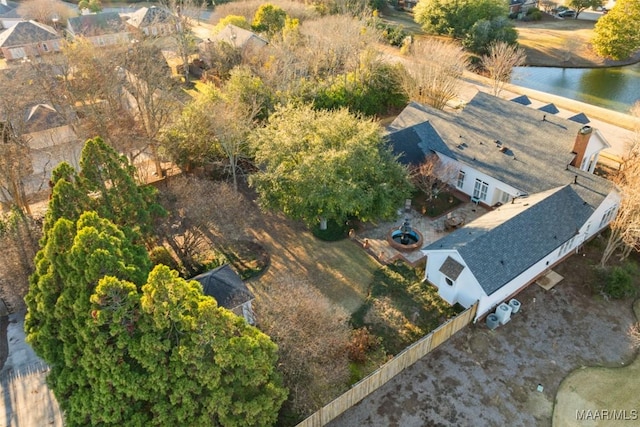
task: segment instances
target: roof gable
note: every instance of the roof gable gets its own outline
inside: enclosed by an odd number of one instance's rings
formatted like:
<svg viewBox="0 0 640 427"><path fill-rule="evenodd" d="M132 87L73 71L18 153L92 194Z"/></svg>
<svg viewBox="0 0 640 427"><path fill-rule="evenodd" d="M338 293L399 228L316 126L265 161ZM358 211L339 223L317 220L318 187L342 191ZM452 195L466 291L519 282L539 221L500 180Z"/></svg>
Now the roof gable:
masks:
<svg viewBox="0 0 640 427"><path fill-rule="evenodd" d="M458 279L459 276L465 267L457 261L450 256L448 256L440 267L439 271L454 281Z"/></svg>
<svg viewBox="0 0 640 427"><path fill-rule="evenodd" d="M166 8L153 6L148 8L144 7L129 15L130 17L127 23L133 27L140 28L160 23L172 23L174 16Z"/></svg>
<svg viewBox="0 0 640 427"><path fill-rule="evenodd" d="M255 43L258 45L264 45L268 44L267 40L248 30L239 27L232 24L228 24L218 33L211 37L211 40L219 42L223 41L228 43L235 47L245 47L251 43Z"/></svg>
<svg viewBox="0 0 640 427"><path fill-rule="evenodd" d="M54 29L46 25L33 21L23 21L15 24L15 25L0 33L0 47L4 47L7 48L15 46L20 46L61 39L62 37L56 33Z"/></svg>
<svg viewBox="0 0 640 427"><path fill-rule="evenodd" d="M581 113L577 114L568 118L568 120L569 120L585 125L589 123L591 121L590 120L584 113Z"/></svg>
<svg viewBox="0 0 640 427"><path fill-rule="evenodd" d="M227 263L215 269L197 276L191 279L198 281L202 285L204 294L213 297L219 305L228 309L233 309L250 300L254 299L254 295L251 293L242 280L231 268Z"/></svg>

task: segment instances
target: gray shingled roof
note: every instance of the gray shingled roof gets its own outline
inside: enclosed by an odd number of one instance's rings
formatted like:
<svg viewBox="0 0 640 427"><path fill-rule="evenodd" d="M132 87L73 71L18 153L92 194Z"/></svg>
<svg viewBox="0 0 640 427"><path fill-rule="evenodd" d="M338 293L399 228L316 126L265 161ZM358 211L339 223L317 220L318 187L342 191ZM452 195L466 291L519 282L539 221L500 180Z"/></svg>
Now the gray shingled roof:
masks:
<svg viewBox="0 0 640 427"><path fill-rule="evenodd" d="M525 95L521 95L521 96L511 99L512 102L514 102L527 106L531 104L532 103L529 98Z"/></svg>
<svg viewBox="0 0 640 427"><path fill-rule="evenodd" d="M242 280L227 263L215 269L197 276L191 279L201 283L204 294L212 297L217 301L218 305L229 309L233 309L250 300L254 299L254 295L251 293Z"/></svg>
<svg viewBox="0 0 640 427"><path fill-rule="evenodd" d="M452 258L449 255L442 265L439 270L441 272L451 279L455 281L459 276L465 267L457 261Z"/></svg>
<svg viewBox="0 0 640 427"><path fill-rule="evenodd" d="M133 27L140 28L159 23L169 23L173 21L173 16L170 11L162 7L153 6L149 8L144 7L129 15L130 17L127 23Z"/></svg>
<svg viewBox="0 0 640 427"><path fill-rule="evenodd" d="M541 111L480 92L459 112L447 112L412 103L388 127L390 133L428 121L434 132L447 148L442 150L429 143L430 137L425 135L426 143L431 150L437 151L517 189L524 194L532 194L571 183L575 174L566 167L576 157L572 152L576 136L583 125L554 115L543 121Z"/></svg>
<svg viewBox="0 0 640 427"><path fill-rule="evenodd" d="M248 30L239 27L232 24L228 24L218 33L211 37L211 41L218 42L224 41L236 47L242 48L249 45L249 43L254 43L258 46L267 45L268 41Z"/></svg>
<svg viewBox="0 0 640 427"><path fill-rule="evenodd" d="M63 126L66 125L66 120L55 108L48 104L38 104L33 106L27 111L26 116L25 124L27 132L31 133Z"/></svg>
<svg viewBox="0 0 640 427"><path fill-rule="evenodd" d="M75 35L79 35L87 37L127 32L127 28L125 23L117 12L103 12L103 13L83 15L71 18L68 19L68 29Z"/></svg>
<svg viewBox="0 0 640 427"><path fill-rule="evenodd" d="M23 21L3 31L0 35L0 47L10 48L16 46L22 46L36 43L62 39L62 37L56 33L54 29L46 25L33 21Z"/></svg>
<svg viewBox="0 0 640 427"><path fill-rule="evenodd" d="M17 3L12 1L8 1L6 5L0 3L0 15L4 16L6 14L17 9Z"/></svg>
<svg viewBox="0 0 640 427"><path fill-rule="evenodd" d="M453 156L449 149L437 132L429 122L423 122L411 127L390 133L387 136L390 142L391 148L394 154L399 156L399 160L402 164L415 166L421 164L427 156L433 152L437 152Z"/></svg>
<svg viewBox="0 0 640 427"><path fill-rule="evenodd" d="M538 110L548 113L552 114L556 114L560 112L559 111L557 107L552 103L551 103L544 106L538 108Z"/></svg>
<svg viewBox="0 0 640 427"><path fill-rule="evenodd" d="M585 125L589 123L591 121L590 120L584 113L580 113L578 114L577 114L568 118L568 120L574 121L581 124Z"/></svg>
<svg viewBox="0 0 640 427"><path fill-rule="evenodd" d="M583 174L576 172L578 176L577 183L553 189L525 198L518 199L484 215L471 223L424 248L424 250L456 249L488 296L490 295L567 241L572 238L606 196L613 185L593 176L591 181ZM587 187L595 187L595 191Z"/></svg>

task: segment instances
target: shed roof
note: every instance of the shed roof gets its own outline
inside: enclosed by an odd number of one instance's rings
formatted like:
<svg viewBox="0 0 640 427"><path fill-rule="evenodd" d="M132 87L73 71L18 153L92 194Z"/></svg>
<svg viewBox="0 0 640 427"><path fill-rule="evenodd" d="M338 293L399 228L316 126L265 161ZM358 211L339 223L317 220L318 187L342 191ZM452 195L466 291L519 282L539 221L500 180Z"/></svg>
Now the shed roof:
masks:
<svg viewBox="0 0 640 427"><path fill-rule="evenodd" d="M230 265L226 264L192 278L202 284L204 294L212 297L217 301L219 305L228 309L233 309L253 299L254 295L251 293L237 273L232 269Z"/></svg>

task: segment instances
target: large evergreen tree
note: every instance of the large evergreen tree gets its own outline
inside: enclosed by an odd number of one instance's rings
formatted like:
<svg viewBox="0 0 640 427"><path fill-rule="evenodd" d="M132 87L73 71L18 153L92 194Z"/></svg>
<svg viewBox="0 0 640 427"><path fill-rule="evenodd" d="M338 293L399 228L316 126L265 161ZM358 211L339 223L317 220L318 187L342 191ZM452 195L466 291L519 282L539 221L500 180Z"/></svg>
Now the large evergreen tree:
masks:
<svg viewBox="0 0 640 427"><path fill-rule="evenodd" d="M46 243L37 256L37 269L27 298L28 312L25 323L27 338L37 352L51 367L49 382L65 414L66 424L70 426L103 425L124 426L177 425L265 426L273 424L286 393L275 370L277 349L268 337L203 294L198 282L187 282L165 266L158 266L149 274L150 263L144 247L132 243L116 225L92 212L85 212L74 222L62 217L51 227Z"/></svg>

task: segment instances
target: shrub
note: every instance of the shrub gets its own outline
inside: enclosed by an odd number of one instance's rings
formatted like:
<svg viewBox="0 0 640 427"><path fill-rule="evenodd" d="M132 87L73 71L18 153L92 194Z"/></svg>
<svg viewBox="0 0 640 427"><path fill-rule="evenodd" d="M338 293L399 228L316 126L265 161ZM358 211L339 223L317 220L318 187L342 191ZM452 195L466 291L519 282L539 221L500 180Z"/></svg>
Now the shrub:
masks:
<svg viewBox="0 0 640 427"><path fill-rule="evenodd" d="M168 250L163 246L156 246L149 252L149 256L151 261L154 266L161 264L165 265L174 270L179 270L178 264L174 258Z"/></svg>
<svg viewBox="0 0 640 427"><path fill-rule="evenodd" d="M638 273L638 268L636 264L630 260L621 265L601 270L600 274L599 274L602 285L601 286L601 292L614 299L619 299L638 296L638 288L635 279Z"/></svg>
<svg viewBox="0 0 640 427"><path fill-rule="evenodd" d="M354 362L361 363L366 362L368 353L381 343L379 338L370 333L369 329L365 327L359 328L352 331L351 338L347 348L349 359Z"/></svg>

